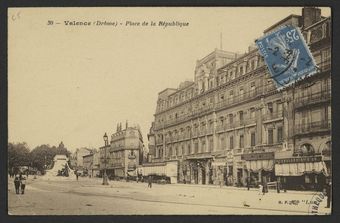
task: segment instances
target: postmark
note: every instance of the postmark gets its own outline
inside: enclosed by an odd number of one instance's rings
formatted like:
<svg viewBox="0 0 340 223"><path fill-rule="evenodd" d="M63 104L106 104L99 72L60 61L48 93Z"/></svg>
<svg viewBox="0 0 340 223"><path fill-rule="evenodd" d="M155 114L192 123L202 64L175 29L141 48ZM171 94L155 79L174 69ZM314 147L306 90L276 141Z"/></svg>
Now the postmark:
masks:
<svg viewBox="0 0 340 223"><path fill-rule="evenodd" d="M285 87L297 81L313 74L316 72L316 66L315 62L303 37L303 36L298 28L291 25L287 25L257 40L256 43L272 77L275 81L278 88Z"/></svg>

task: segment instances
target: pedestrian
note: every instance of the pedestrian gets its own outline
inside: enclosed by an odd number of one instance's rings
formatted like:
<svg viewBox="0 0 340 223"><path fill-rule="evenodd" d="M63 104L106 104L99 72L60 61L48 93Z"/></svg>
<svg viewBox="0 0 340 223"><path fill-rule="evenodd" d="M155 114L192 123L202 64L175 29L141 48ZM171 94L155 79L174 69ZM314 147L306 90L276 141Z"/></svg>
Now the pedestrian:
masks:
<svg viewBox="0 0 340 223"><path fill-rule="evenodd" d="M79 177L78 173L76 173L76 179L78 182L78 177Z"/></svg>
<svg viewBox="0 0 340 223"><path fill-rule="evenodd" d="M331 182L332 181L327 182L325 190L326 190L327 200L327 204L326 208L330 208L331 196L331 191L332 187Z"/></svg>
<svg viewBox="0 0 340 223"><path fill-rule="evenodd" d="M250 188L250 177L248 175L247 180L247 189L249 192Z"/></svg>
<svg viewBox="0 0 340 223"><path fill-rule="evenodd" d="M15 175L14 182L16 194L19 194L20 181L20 177L17 173L17 175Z"/></svg>
<svg viewBox="0 0 340 223"><path fill-rule="evenodd" d="M153 176L149 175L148 180L148 187L151 188L152 188L152 177Z"/></svg>
<svg viewBox="0 0 340 223"><path fill-rule="evenodd" d="M264 194L263 193L263 187L261 183L257 186L259 187L258 191L258 195Z"/></svg>
<svg viewBox="0 0 340 223"><path fill-rule="evenodd" d="M260 182L259 187L258 193L259 197L259 200L260 202L264 194L263 189L264 191L264 188L262 184Z"/></svg>
<svg viewBox="0 0 340 223"><path fill-rule="evenodd" d="M24 194L26 183L26 177L24 176L22 176L22 178L20 182L21 184L21 194Z"/></svg>

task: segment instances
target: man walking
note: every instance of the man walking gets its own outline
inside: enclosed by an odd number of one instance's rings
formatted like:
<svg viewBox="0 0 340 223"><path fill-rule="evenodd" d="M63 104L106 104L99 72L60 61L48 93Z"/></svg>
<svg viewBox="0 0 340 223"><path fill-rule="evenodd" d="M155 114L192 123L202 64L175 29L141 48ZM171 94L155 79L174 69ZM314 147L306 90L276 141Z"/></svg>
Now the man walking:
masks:
<svg viewBox="0 0 340 223"><path fill-rule="evenodd" d="M16 173L14 180L14 182L16 194L19 194L20 180L20 176L17 174Z"/></svg>
<svg viewBox="0 0 340 223"><path fill-rule="evenodd" d="M248 176L247 179L247 189L249 192L250 188L250 176Z"/></svg>
<svg viewBox="0 0 340 223"><path fill-rule="evenodd" d="M148 180L148 188L152 188L152 177L153 176L149 175Z"/></svg>

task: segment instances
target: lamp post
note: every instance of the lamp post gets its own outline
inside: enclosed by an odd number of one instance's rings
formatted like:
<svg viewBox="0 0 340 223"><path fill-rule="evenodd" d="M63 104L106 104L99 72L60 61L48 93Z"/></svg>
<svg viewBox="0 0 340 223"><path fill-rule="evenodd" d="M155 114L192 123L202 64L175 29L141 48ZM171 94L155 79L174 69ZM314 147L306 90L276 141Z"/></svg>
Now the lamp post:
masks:
<svg viewBox="0 0 340 223"><path fill-rule="evenodd" d="M103 163L104 161L104 166L103 181L102 185L108 185L108 180L106 170L107 157L106 154L106 149L108 145L108 137L106 133L105 133L103 137L105 143L104 150L104 157L102 157Z"/></svg>

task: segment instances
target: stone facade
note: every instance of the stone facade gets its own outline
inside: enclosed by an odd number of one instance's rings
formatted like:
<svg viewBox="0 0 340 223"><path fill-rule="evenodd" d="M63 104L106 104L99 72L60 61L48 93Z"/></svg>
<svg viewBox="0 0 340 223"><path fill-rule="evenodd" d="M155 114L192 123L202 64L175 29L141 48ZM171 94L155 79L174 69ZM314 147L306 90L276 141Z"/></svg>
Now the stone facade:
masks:
<svg viewBox="0 0 340 223"><path fill-rule="evenodd" d="M130 127L126 126L123 130L120 125L115 133L111 135L111 140L109 145L100 148L100 170L102 171L105 167L105 149L107 161L106 166L107 174L110 178L117 177L122 178L126 178L129 174L130 171L132 175L137 166L141 163L142 155L143 143L143 139L139 127Z"/></svg>
<svg viewBox="0 0 340 223"><path fill-rule="evenodd" d="M304 8L303 16L289 16L276 24L292 24L300 26L319 68L317 74L281 91L277 90L257 49L251 46L246 54L241 55L220 50L216 50L204 58L197 61L194 80L181 83L178 89L168 88L159 93L154 123L152 130L156 145L152 153L152 162L159 162L169 160L179 160L179 170L178 177L180 182L188 182L202 184L246 185L248 180L255 185L263 181L273 181L277 180L274 167L276 154L290 152L287 158L305 154L300 151L312 145L314 151L313 155L321 154L323 149L329 151L331 146L330 123L331 114L330 97L330 48L330 18L316 17L315 8L308 9ZM267 29L267 31L276 29L275 25Z"/></svg>

